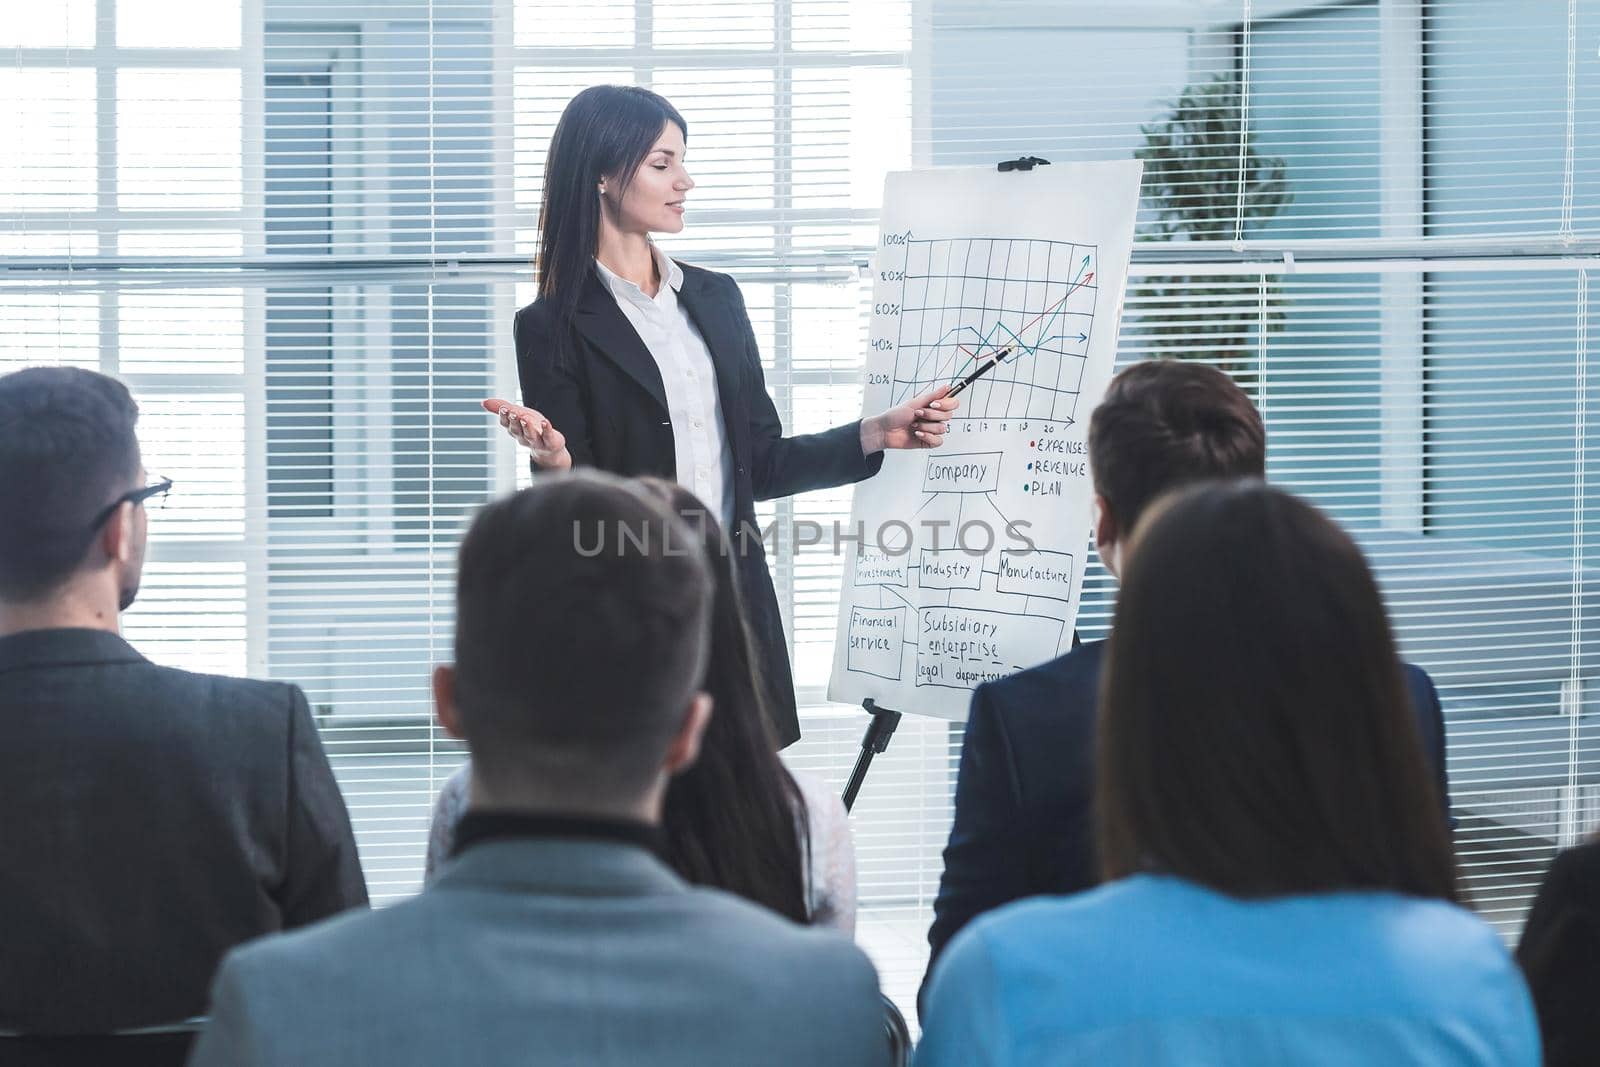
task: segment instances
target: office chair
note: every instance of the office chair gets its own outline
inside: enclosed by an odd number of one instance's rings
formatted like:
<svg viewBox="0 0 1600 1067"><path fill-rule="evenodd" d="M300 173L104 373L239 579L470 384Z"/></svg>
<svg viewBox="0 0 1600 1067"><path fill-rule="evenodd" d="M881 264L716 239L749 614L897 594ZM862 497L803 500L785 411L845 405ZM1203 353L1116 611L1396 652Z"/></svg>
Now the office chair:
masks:
<svg viewBox="0 0 1600 1067"><path fill-rule="evenodd" d="M904 1067L908 1064L912 1046L911 1036L907 1022L896 1004L886 995L880 994L884 1015L885 1034L889 1045L893 1067Z"/></svg>
<svg viewBox="0 0 1600 1067"><path fill-rule="evenodd" d="M0 1030L0 1067L100 1067L111 1064L121 1067L182 1067L194 1041L207 1021L203 1016L176 1023L133 1028L102 1034L35 1034Z"/></svg>

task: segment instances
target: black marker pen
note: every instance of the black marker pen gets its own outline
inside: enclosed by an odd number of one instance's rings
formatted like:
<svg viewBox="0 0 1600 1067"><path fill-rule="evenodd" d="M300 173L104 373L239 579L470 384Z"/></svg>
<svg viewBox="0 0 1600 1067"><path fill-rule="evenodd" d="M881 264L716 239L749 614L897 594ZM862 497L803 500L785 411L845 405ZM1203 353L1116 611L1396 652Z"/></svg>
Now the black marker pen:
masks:
<svg viewBox="0 0 1600 1067"><path fill-rule="evenodd" d="M994 367L1002 363L1013 350L1009 346L997 352L990 361L983 364L962 380L945 396L954 397Z"/></svg>

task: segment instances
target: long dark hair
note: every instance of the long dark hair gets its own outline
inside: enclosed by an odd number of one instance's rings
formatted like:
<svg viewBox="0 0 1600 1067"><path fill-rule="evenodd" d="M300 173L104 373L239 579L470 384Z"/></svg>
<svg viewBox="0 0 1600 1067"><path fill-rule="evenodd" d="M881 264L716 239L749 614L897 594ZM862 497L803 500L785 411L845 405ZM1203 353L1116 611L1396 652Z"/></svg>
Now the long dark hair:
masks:
<svg viewBox="0 0 1600 1067"><path fill-rule="evenodd" d="M1385 611L1372 575L1354 541L1315 508L1287 493L1252 481L1198 486L1157 502L1134 535L1110 641L1099 706L1097 816L1103 875L1113 879L1141 870L1161 870L1243 898L1362 888L1457 900L1456 876L1443 812L1429 774Z"/></svg>
<svg viewBox="0 0 1600 1067"><path fill-rule="evenodd" d="M807 816L798 786L777 755L765 695L745 618L729 545L719 525L694 495L671 482L643 477L640 483L663 499L703 534L703 543L715 579L709 660L704 688L715 701L697 761L668 784L662 822L669 864L688 881L729 891L803 924L809 921L802 849L808 848Z"/></svg>
<svg viewBox="0 0 1600 1067"><path fill-rule="evenodd" d="M540 247L537 263L538 295L550 303L559 324L570 324L597 249L601 210L597 186L603 177L617 182L616 194L622 196L668 121L677 125L687 140L687 122L665 98L646 89L630 86L598 85L582 90L566 105L549 146L543 178L543 197L539 219Z"/></svg>

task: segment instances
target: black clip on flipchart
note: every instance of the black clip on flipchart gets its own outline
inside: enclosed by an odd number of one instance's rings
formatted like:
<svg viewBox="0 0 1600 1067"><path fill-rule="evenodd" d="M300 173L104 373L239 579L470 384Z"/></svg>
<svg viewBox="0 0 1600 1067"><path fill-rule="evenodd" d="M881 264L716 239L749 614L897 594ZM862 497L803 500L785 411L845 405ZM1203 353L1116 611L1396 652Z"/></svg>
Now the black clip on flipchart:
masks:
<svg viewBox="0 0 1600 1067"><path fill-rule="evenodd" d="M1051 161L1037 156L1026 155L1013 160L1002 160L997 165L997 170L1001 172L1020 171L1031 171L1036 165L1050 165Z"/></svg>

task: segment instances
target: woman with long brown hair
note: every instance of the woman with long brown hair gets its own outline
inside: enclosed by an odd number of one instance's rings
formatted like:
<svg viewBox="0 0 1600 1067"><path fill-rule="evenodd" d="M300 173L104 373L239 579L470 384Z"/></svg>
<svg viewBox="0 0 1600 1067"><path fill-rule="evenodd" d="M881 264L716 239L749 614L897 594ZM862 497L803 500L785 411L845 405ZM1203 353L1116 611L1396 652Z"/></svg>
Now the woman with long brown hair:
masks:
<svg viewBox="0 0 1600 1067"><path fill-rule="evenodd" d="M1116 611L1099 705L1096 808L1104 885L1083 895L1018 903L981 919L959 935L933 976L918 1064L1364 1064L1537 1065L1538 1039L1528 995L1495 932L1460 906L1447 827L1408 705L1389 624L1372 575L1352 539L1310 505L1256 481L1199 487L1157 503L1135 532Z"/></svg>
<svg viewBox="0 0 1600 1067"><path fill-rule="evenodd" d="M523 406L495 397L483 403L519 445L527 449L536 472L591 466L629 477L651 475L675 480L708 504L730 540L777 741L783 747L799 738L795 691L779 607L767 563L754 503L849 484L877 474L885 450L938 448L960 403L945 384L874 415L813 434L787 434L766 385L756 336L739 287L731 277L671 259L651 235L680 233L694 184L686 159L689 123L665 97L638 86L597 85L581 91L568 103L554 131L543 173L537 298L517 313L514 330Z"/></svg>

